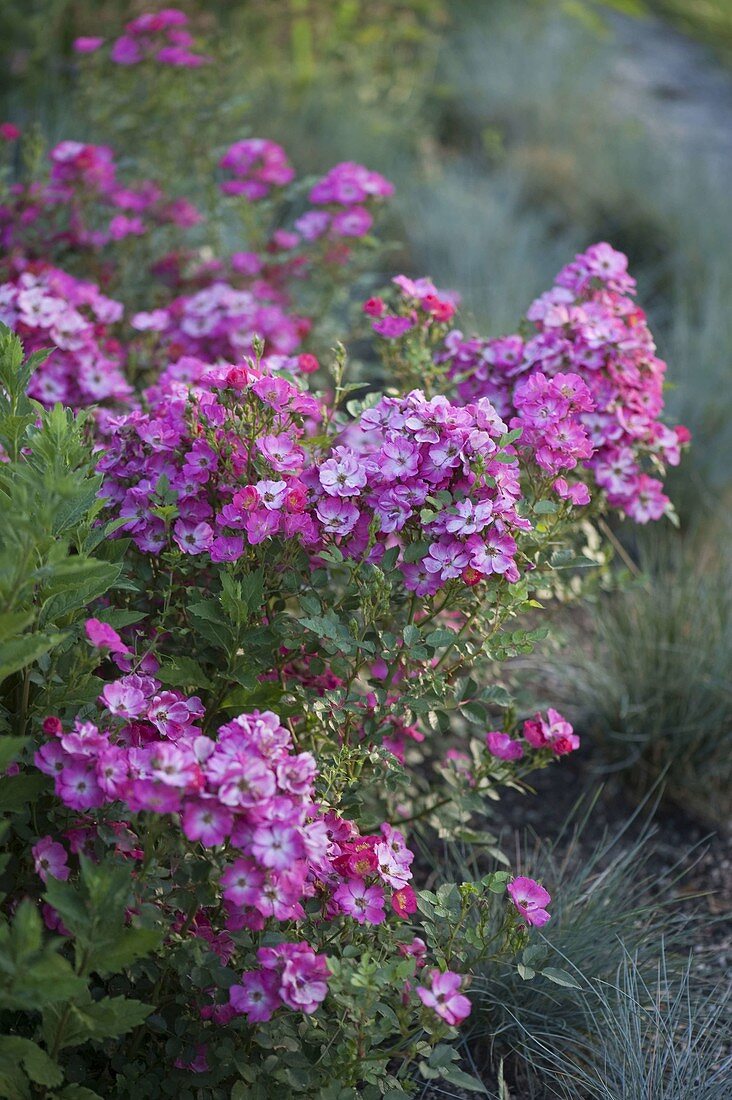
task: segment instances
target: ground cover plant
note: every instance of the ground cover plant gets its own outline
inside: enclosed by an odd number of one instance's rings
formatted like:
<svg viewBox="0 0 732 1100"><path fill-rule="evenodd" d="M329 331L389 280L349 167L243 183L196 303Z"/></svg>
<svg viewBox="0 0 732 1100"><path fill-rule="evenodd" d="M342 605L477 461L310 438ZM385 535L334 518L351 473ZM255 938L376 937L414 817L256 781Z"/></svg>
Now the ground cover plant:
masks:
<svg viewBox="0 0 732 1100"><path fill-rule="evenodd" d="M403 275L357 301L377 249L373 228L394 187L383 175L350 161L302 180L278 142L237 133L209 153L193 200L119 162L112 147L66 138L47 150L8 124L1 130L8 161L2 207L0 414L2 527L2 678L4 842L0 1086L8 1096L274 1096L286 1089L325 1099L408 1095L430 1080L482 1090L458 1064L455 1028L471 1014L470 978L509 965L562 988L572 981L555 955L525 955L551 915L551 883L502 868L423 888L410 834L481 844L484 801L580 746L564 715L511 697L500 666L542 639L545 604L581 595L583 571L606 560L597 538L609 510L645 524L674 518L662 480L689 436L662 421L664 372L623 255L602 243L567 264L512 337L485 339L456 330L457 296ZM215 63L176 8L136 17L110 42L81 39L76 53L167 86ZM382 392L358 383L343 342L330 349L333 330L381 360Z"/></svg>

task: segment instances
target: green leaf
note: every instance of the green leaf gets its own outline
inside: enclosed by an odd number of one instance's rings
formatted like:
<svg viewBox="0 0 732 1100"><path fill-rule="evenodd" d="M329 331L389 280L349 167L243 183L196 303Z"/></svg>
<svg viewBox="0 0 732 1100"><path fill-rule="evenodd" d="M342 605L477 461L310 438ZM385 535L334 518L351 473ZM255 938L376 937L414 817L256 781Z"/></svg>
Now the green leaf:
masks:
<svg viewBox="0 0 732 1100"><path fill-rule="evenodd" d="M188 612L193 615L204 620L221 625L227 625L221 609L215 601L211 600L205 600L192 604L188 606Z"/></svg>
<svg viewBox="0 0 732 1100"><path fill-rule="evenodd" d="M21 611L17 612L10 612L0 615L0 641L4 642L11 638L18 637L32 623L34 616L33 611Z"/></svg>
<svg viewBox="0 0 732 1100"><path fill-rule="evenodd" d="M12 998L17 1007L27 1007L36 1011L47 1005L63 1002L79 995L86 987L86 982L75 974L69 962L60 955L55 954L55 950L61 946L61 942L57 940L47 945L45 955L19 975L19 988L14 991Z"/></svg>
<svg viewBox="0 0 732 1100"><path fill-rule="evenodd" d="M485 1086L478 1080L456 1066L450 1066L443 1070L441 1076L450 1083L467 1091L488 1095Z"/></svg>
<svg viewBox="0 0 732 1100"><path fill-rule="evenodd" d="M0 682L14 673L35 662L64 640L67 635L60 633L45 634L41 633L34 633L20 636L0 646Z"/></svg>
<svg viewBox="0 0 732 1100"><path fill-rule="evenodd" d="M460 713L469 721L478 724L486 724L488 717L488 711L484 704L477 701L471 701L460 706Z"/></svg>
<svg viewBox="0 0 732 1100"><path fill-rule="evenodd" d="M104 1100L99 1094L86 1087L75 1084L70 1084L57 1093L58 1100Z"/></svg>
<svg viewBox="0 0 732 1100"><path fill-rule="evenodd" d="M177 656L164 661L155 676L168 686L179 687L190 687L210 690L213 686L210 680L201 667L194 659L184 656Z"/></svg>
<svg viewBox="0 0 732 1100"><path fill-rule="evenodd" d="M0 1058L4 1063L6 1059L13 1059L21 1062L29 1078L37 1084L49 1087L59 1086L63 1080L63 1073L61 1069L39 1045L29 1039L13 1036L0 1036Z"/></svg>
<svg viewBox="0 0 732 1100"><path fill-rule="evenodd" d="M4 776L0 778L0 812L18 812L27 804L35 801L43 790L49 786L48 778L38 773L22 773L14 776ZM13 740L23 740L14 738Z"/></svg>
<svg viewBox="0 0 732 1100"><path fill-rule="evenodd" d="M41 919L37 909L30 899L24 899L16 911L10 931L10 943L14 957L19 962L31 957L41 949L43 932Z"/></svg>
<svg viewBox="0 0 732 1100"><path fill-rule="evenodd" d="M229 618L238 624L242 623L251 615L260 609L264 598L264 576L263 571L259 570L247 575L240 580L236 580L228 573L221 573L222 592L221 597L221 604L224 611Z"/></svg>
<svg viewBox="0 0 732 1100"><path fill-rule="evenodd" d="M425 639L427 645L433 648L437 648L452 644L457 640L457 632L444 628L440 628L431 632Z"/></svg>
<svg viewBox="0 0 732 1100"><path fill-rule="evenodd" d="M498 871L493 872L486 876L481 880L481 884L489 891L498 894L504 894L506 890L506 885L509 877L509 872ZM494 842L496 837L492 837Z"/></svg>
<svg viewBox="0 0 732 1100"><path fill-rule="evenodd" d="M78 524L98 503L97 494L102 482L101 477L94 477L87 480L81 489L65 500L56 508L52 532L56 537Z"/></svg>
<svg viewBox="0 0 732 1100"><path fill-rule="evenodd" d="M92 915L88 910L81 892L74 883L49 877L47 881L44 895L45 899L58 913L66 926L75 936L83 938L91 926Z"/></svg>
<svg viewBox="0 0 732 1100"><path fill-rule="evenodd" d="M31 1100L30 1084L15 1056L6 1056L0 1055L0 1096L6 1100Z"/></svg>
<svg viewBox="0 0 732 1100"><path fill-rule="evenodd" d="M558 510L558 506L556 502L548 500L540 500L535 504L533 509L536 514L555 514Z"/></svg>
<svg viewBox="0 0 732 1100"><path fill-rule="evenodd" d="M86 560L83 566L69 574L65 571L60 578L55 570L49 584L45 586L41 596L46 597L42 607L41 619L42 625L56 621L72 611L85 608L107 592L121 576L123 563L110 563L102 561Z"/></svg>
<svg viewBox="0 0 732 1100"><path fill-rule="evenodd" d="M154 1006L120 996L121 997L106 997L97 1002L93 1002L82 1007L73 1004L71 1011L73 1019L72 1029L76 1034L83 1033L84 1037L76 1042L92 1039L98 1041L109 1038L115 1038L128 1032L141 1024L153 1010ZM62 1046L75 1045L64 1041Z"/></svg>
<svg viewBox="0 0 732 1100"><path fill-rule="evenodd" d="M232 632L223 615L221 608L213 600L197 602L187 608L191 618L191 624L198 634L210 642L217 648L228 652L232 648L234 639Z"/></svg>
<svg viewBox="0 0 732 1100"><path fill-rule="evenodd" d="M428 552L430 545L429 541L419 541L408 544L403 553L403 560L407 563L413 563L421 560Z"/></svg>
<svg viewBox="0 0 732 1100"><path fill-rule="evenodd" d="M552 982L563 987L578 989L581 987L573 977L572 975L563 970L551 967L542 969L541 974Z"/></svg>
<svg viewBox="0 0 732 1100"><path fill-rule="evenodd" d="M5 772L10 763L17 759L20 755L25 747L29 744L29 738L10 736L0 737L0 772Z"/></svg>
<svg viewBox="0 0 732 1100"><path fill-rule="evenodd" d="M481 699L486 702L492 703L497 706L505 708L511 706L514 702L513 697L506 689L499 685L494 685L485 689L481 694Z"/></svg>
<svg viewBox="0 0 732 1100"><path fill-rule="evenodd" d="M117 934L114 943L103 947L97 952L91 952L88 958L88 970L97 972L103 978L123 970L137 960L149 954L159 947L163 935L162 930L130 927Z"/></svg>
<svg viewBox="0 0 732 1100"><path fill-rule="evenodd" d="M55 952L64 944L59 937L43 944L43 928L39 912L32 901L26 899L19 905L11 924L0 924L0 1008L15 1010L40 1011L50 1004L77 996L86 989L86 983L75 975L68 961Z"/></svg>
<svg viewBox="0 0 732 1100"><path fill-rule="evenodd" d="M390 573L394 568L399 556L399 549L396 545L388 549L384 554L380 563L380 568L383 573Z"/></svg>
<svg viewBox="0 0 732 1100"><path fill-rule="evenodd" d="M49 879L46 885L45 899L58 911L64 922L76 939L77 960L83 959L84 973L96 972L103 976L119 971L156 949L162 937L157 929L142 929L126 926L126 908L130 898L131 882L128 868L109 862L95 864L81 855L81 882L77 884Z"/></svg>
<svg viewBox="0 0 732 1100"><path fill-rule="evenodd" d="M458 1058L457 1051L451 1046L445 1043L441 1043L434 1047L429 1056L428 1063L432 1068L440 1068L447 1067Z"/></svg>

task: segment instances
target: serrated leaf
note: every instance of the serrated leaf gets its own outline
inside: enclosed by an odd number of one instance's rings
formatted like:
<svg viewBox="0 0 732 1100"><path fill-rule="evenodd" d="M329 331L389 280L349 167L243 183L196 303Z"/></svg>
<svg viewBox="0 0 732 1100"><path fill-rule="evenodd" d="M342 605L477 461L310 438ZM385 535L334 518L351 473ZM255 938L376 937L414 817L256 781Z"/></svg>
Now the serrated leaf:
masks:
<svg viewBox="0 0 732 1100"><path fill-rule="evenodd" d="M514 702L513 697L506 689L499 685L494 685L485 689L481 694L481 700L488 702L500 707L505 708L510 707Z"/></svg>
<svg viewBox="0 0 732 1100"><path fill-rule="evenodd" d="M52 533L57 537L77 524L98 504L97 494L102 483L101 477L94 477L87 480L85 485L70 497L66 499L58 505L55 511L52 527Z"/></svg>
<svg viewBox="0 0 732 1100"><path fill-rule="evenodd" d="M83 937L91 926L92 916L88 910L80 890L74 883L49 877L47 881L44 896L46 901L58 912L67 928L76 936Z"/></svg>
<svg viewBox="0 0 732 1100"><path fill-rule="evenodd" d="M92 1039L98 1041L109 1038L115 1038L126 1033L141 1024L153 1010L154 1006L120 996L103 998L99 1001L81 1006L72 1006L71 1012L77 1035L83 1032L84 1038L77 1038L77 1042ZM72 1043L63 1042L62 1046L76 1045Z"/></svg>
<svg viewBox="0 0 732 1100"><path fill-rule="evenodd" d="M72 611L85 608L107 592L121 576L123 564L92 560L83 563L83 568L79 568L69 573L65 568L62 573L55 570L49 583L44 588L40 596L44 601L42 608L42 625L58 620Z"/></svg>
<svg viewBox="0 0 732 1100"><path fill-rule="evenodd" d="M24 630L32 623L34 616L33 611L20 611L18 612L10 612L0 615L0 642L4 642L11 638L21 635Z"/></svg>
<svg viewBox="0 0 732 1100"><path fill-rule="evenodd" d="M105 946L96 953L92 951L89 956L87 964L89 971L94 971L103 977L108 976L123 970L137 960L153 952L162 942L162 931L154 929L127 928L116 935L114 943Z"/></svg>
<svg viewBox="0 0 732 1100"><path fill-rule="evenodd" d="M63 1073L60 1066L39 1046L29 1039L15 1036L0 1036L0 1057L4 1062L6 1058L16 1060L22 1064L29 1078L40 1086L55 1087L61 1084L63 1080Z"/></svg>
<svg viewBox="0 0 732 1100"><path fill-rule="evenodd" d="M204 600L189 605L187 609L189 613L197 617L219 625L227 625L221 608L214 600Z"/></svg>
<svg viewBox="0 0 732 1100"><path fill-rule="evenodd" d="M393 1009L387 1004L383 1002L377 1002L375 1008L378 1014L386 1019L398 1030L400 1026L399 1021Z"/></svg>
<svg viewBox="0 0 732 1100"><path fill-rule="evenodd" d="M31 1100L30 1084L16 1057L10 1055L4 1056L0 1054L0 1096L6 1100Z"/></svg>
<svg viewBox="0 0 732 1100"><path fill-rule="evenodd" d="M156 673L156 677L164 684L175 687L192 687L198 689L211 689L213 685L199 664L191 658L183 656L177 656L163 662Z"/></svg>
<svg viewBox="0 0 732 1100"><path fill-rule="evenodd" d="M18 907L14 916L10 930L9 941L9 946L13 956L19 963L26 959L30 958L38 952L42 945L42 924L40 916L33 902L29 899L24 899Z"/></svg>
<svg viewBox="0 0 732 1100"><path fill-rule="evenodd" d="M460 713L469 721L478 724L483 724L487 723L488 713L486 706L482 703L476 701L472 701L468 703L463 703L460 707Z"/></svg>

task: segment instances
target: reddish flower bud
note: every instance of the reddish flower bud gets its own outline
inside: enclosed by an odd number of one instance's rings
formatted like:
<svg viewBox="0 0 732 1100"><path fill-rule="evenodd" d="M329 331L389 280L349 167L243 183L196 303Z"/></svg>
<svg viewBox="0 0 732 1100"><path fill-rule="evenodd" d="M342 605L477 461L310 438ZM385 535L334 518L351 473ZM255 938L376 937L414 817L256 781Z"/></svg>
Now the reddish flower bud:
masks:
<svg viewBox="0 0 732 1100"><path fill-rule="evenodd" d="M298 356L298 366L301 371L306 374L311 374L317 372L320 368L319 360L313 355L309 353L303 353Z"/></svg>
<svg viewBox="0 0 732 1100"><path fill-rule="evenodd" d="M376 317L382 316L386 308L385 302L380 297L372 297L365 302L362 308L364 313L369 316Z"/></svg>

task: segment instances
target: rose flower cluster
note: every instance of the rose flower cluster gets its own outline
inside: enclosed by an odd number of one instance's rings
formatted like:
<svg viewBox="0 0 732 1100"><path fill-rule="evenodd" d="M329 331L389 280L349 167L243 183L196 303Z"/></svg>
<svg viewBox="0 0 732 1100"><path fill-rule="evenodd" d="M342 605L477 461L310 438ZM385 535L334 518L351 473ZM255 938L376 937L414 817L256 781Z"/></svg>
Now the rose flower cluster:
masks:
<svg viewBox="0 0 732 1100"><path fill-rule="evenodd" d="M399 830L385 823L377 835L361 836L356 825L320 805L315 796L316 761L309 752L294 753L291 733L272 712L242 714L221 726L214 738L205 735L200 724L205 712L200 699L165 689L152 673L132 672L104 685L99 701L102 710L99 724L77 719L68 730L57 717L46 718L43 729L48 739L36 752L35 765L53 779L57 796L69 808L82 813L117 803L124 818L140 812L178 816L184 837L207 848L224 849L231 858L220 877L228 930L264 930L267 921L298 921L304 918L303 900L315 897L319 901L321 919L328 921L344 916L362 924L379 925L386 920L386 903L403 920L417 909L410 881L413 856ZM252 1021L267 1019L279 1004L312 1013L327 993L325 960L303 942L259 951L260 970L248 972L231 992L231 1010L247 1014ZM93 619L86 622L89 641L123 665L131 661L130 651L112 627ZM46 836L33 851L40 876L69 877L64 847Z"/></svg>
<svg viewBox="0 0 732 1100"><path fill-rule="evenodd" d="M212 61L212 59L193 50L196 41L187 29L188 17L183 11L175 8L165 8L153 13L144 13L127 23L122 34L113 42L108 59L118 65L129 67L148 59L162 65L188 69L197 68ZM74 42L74 50L80 55L96 53L104 44L104 39L97 36L78 37Z"/></svg>
<svg viewBox="0 0 732 1100"><path fill-rule="evenodd" d="M304 476L316 497L315 512L324 533L339 537L343 552L351 557L367 554L378 561L389 545L401 546L400 565L406 587L418 596L432 595L448 581L459 578L470 585L494 574L518 581L516 532L532 526L516 509L521 496L517 458L512 448L499 445L508 428L485 397L465 407L454 406L442 395L429 400L417 389L402 398L385 397L361 414L356 431L350 433L354 446L336 446L330 457Z"/></svg>
<svg viewBox="0 0 732 1100"><path fill-rule="evenodd" d="M294 180L295 172L288 160L284 149L278 144L267 139L251 138L239 141L230 146L219 162L219 166L229 177L219 185L224 194L242 196L251 201L261 200L269 195L273 187L282 187Z"/></svg>
<svg viewBox="0 0 732 1100"><path fill-rule="evenodd" d="M658 469L679 463L681 445L690 439L686 428L671 429L662 423L664 364L658 357L645 314L634 300L635 283L627 271L627 258L603 242L588 249L560 272L551 291L538 298L527 311L530 335L513 335L496 339L466 338L457 330L449 334L437 359L446 364L464 401L487 395L514 427L522 427L521 446L528 446L539 468L552 478L562 470L590 471L597 487L605 493L609 504L641 523L660 518L670 506L661 481L646 472L647 465ZM558 477L553 484L559 495L579 504L589 501L587 486Z"/></svg>
<svg viewBox="0 0 732 1100"><path fill-rule="evenodd" d="M124 375L124 354L120 343L111 335L111 327L122 319L122 304L102 294L96 284L80 280L48 264L35 262L17 265L13 277L0 284L0 320L19 334L28 352L51 348L51 354L32 376L29 394L47 406L60 402L71 407L87 406L92 404L127 402L132 391Z"/></svg>
<svg viewBox="0 0 732 1100"><path fill-rule="evenodd" d="M289 355L295 351L310 327L307 320L286 311L281 294L261 280L254 289L238 289L227 282L218 280L197 291L175 297L167 307L135 314L130 322L138 332L154 333L156 358L168 362L184 355L195 356L212 362L221 359L226 361L237 360L252 354L254 338L264 341L268 354Z"/></svg>
<svg viewBox="0 0 732 1100"><path fill-rule="evenodd" d="M452 292L439 291L430 279L424 278L413 280L404 275L398 275L391 280L398 289L399 295L396 309L390 309L383 297L370 298L363 304L363 312L372 319L372 327L375 333L385 339L390 340L398 339L419 326L428 329L436 325L445 324L451 320L457 310L458 296Z"/></svg>
<svg viewBox="0 0 732 1100"><path fill-rule="evenodd" d="M181 382L158 388L151 412L136 411L113 422L114 429L98 468L106 474L104 494L141 551L156 554L171 537L157 510L173 501L178 513L172 527L172 539L185 554L209 553L213 561L238 560L248 547L275 536L296 537L314 552L334 540L347 556L380 560L389 545L401 546L401 569L406 587L420 596L431 595L453 578L472 585L492 574L518 580L516 533L531 526L516 510L520 497L518 461L511 447L499 446L507 428L486 398L467 406L452 406L444 396L428 400L417 390L402 398L385 398L362 414L353 432L355 445L338 444L325 458L307 457L305 419L318 420L318 403L285 377L246 366L210 368L192 387Z"/></svg>
<svg viewBox="0 0 732 1100"><path fill-rule="evenodd" d="M342 162L333 167L309 192L309 201L319 209L304 213L294 225L306 240L315 240L325 234L334 238L357 238L365 236L373 226L374 220L373 210L376 204L392 196L394 192L394 186L380 174L354 162Z"/></svg>
<svg viewBox="0 0 732 1100"><path fill-rule="evenodd" d="M562 756L578 749L580 745L580 739L569 722L553 708L548 708L546 719L539 713L523 723L523 741L534 750L547 749L555 756ZM500 731L489 731L486 736L487 748L491 755L499 759L510 761L522 759L526 748L520 739L514 739L508 733Z"/></svg>
<svg viewBox="0 0 732 1100"><path fill-rule="evenodd" d="M320 891L327 918L346 913L359 923L382 924L388 890L393 911L403 918L415 910L414 894L409 884L413 857L399 831L385 823L379 835L361 836L353 823L321 808L315 798L316 761L309 752L293 753L292 735L272 712L242 714L220 727L215 738L206 736L199 725L205 711L199 698L164 689L153 674L133 672L105 685L99 699L102 710L100 725L77 719L68 731L57 718L46 718L43 731L51 738L36 752L36 767L53 778L57 796L72 809L84 812L112 802L123 802L127 812L178 814L185 837L213 849L227 844L239 856L222 875L223 897L237 913L241 924L259 931L270 916L280 921L303 918L302 899ZM116 632L91 619L87 631L99 648L125 650Z"/></svg>
<svg viewBox="0 0 732 1100"><path fill-rule="evenodd" d="M187 555L209 554L213 562L235 561L246 549L276 535L301 538L307 543L317 542L316 526L307 511L308 492L301 478L306 462L304 418L319 419L318 401L285 378L250 367L222 366L205 370L198 385L172 381L156 388L157 398L149 413L138 410L116 419L98 466L105 474L103 493L140 550L155 554L172 541ZM172 502L178 509L171 531L156 511ZM191 373L197 373L201 365L194 361Z"/></svg>
<svg viewBox="0 0 732 1100"><path fill-rule="evenodd" d="M184 229L200 223L203 215L185 198L171 199L154 180L144 180L128 185L119 182L113 150L107 146L64 140L51 148L48 154L49 172L47 180L12 184L5 202L0 207L0 241L6 253L47 259L54 254L62 262L69 253L97 252L130 238L144 237L157 225L172 225ZM114 269L106 268L105 274L108 278Z"/></svg>

